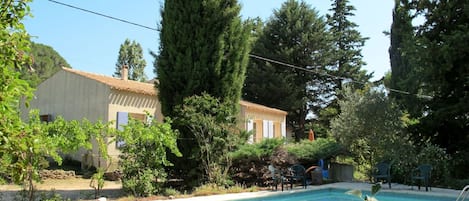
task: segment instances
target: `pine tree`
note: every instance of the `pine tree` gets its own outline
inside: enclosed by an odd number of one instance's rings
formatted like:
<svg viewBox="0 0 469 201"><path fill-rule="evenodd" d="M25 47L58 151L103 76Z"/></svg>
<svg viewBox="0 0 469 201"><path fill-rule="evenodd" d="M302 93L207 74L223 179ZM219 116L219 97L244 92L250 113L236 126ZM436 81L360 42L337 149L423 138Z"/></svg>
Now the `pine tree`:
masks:
<svg viewBox="0 0 469 201"><path fill-rule="evenodd" d="M367 82L372 76L372 74L368 74L361 67L366 64L362 59L361 49L368 38L362 37L360 33L357 29L358 25L348 19L352 16L354 16L353 12L355 9L353 5L350 5L348 0L333 0L331 6L332 15L326 15L330 33L331 33L333 46L332 51L332 59L331 66L328 67L329 73L336 77L330 77L328 84L333 88L327 107L319 113L317 118L316 127L320 127L320 129L325 129L329 128L330 120L340 113L340 108L337 101L342 98L339 92L344 85L349 85L356 89L364 87L363 83Z"/></svg>
<svg viewBox="0 0 469 201"><path fill-rule="evenodd" d="M194 1L165 1L162 17L160 37L160 51L156 59L154 72L158 75L159 85L158 83L159 97L162 107L162 111L165 116L173 116L174 106L181 104L184 98L194 95L199 95L205 92L212 96L231 103L235 107L240 98L250 49L250 28L243 23L239 15L240 11L240 6L236 0L198 0Z"/></svg>
<svg viewBox="0 0 469 201"><path fill-rule="evenodd" d="M147 78L144 72L144 68L146 67L146 62L143 57L143 51L140 44L135 41L131 41L128 39L126 39L123 44L121 44L114 74L113 77L121 77L121 70L124 65L127 65L128 69L128 79L131 80L141 81L145 81Z"/></svg>
<svg viewBox="0 0 469 201"><path fill-rule="evenodd" d="M358 25L348 19L352 16L354 16L353 11L355 10L354 6L348 4L349 0L333 0L330 11L333 11L332 15L327 15L327 22L330 28L330 31L333 37L334 49L333 55L335 55L334 61L331 67L335 75L351 79L355 81L364 82L368 81L372 75L367 75L365 70L361 67L366 64L362 59L361 49L368 38L362 37L357 29ZM335 80L335 88L340 89L342 88L342 81L346 82L351 80Z"/></svg>
<svg viewBox="0 0 469 201"><path fill-rule="evenodd" d="M275 10L273 15L266 24L262 32L254 46L253 54L302 67L313 71L310 72L260 60L252 60L248 70L243 97L247 100L288 111L289 114L287 118L289 125L295 129L295 136L298 140L304 137L304 133L306 120L306 116L310 111L317 113L327 98L325 95L330 94L330 88L324 84L328 79L315 72L323 72L329 59L328 54L330 47L328 35L325 22L323 18L319 16L317 11L303 1L299 2L294 0L289 0L283 4L279 10Z"/></svg>

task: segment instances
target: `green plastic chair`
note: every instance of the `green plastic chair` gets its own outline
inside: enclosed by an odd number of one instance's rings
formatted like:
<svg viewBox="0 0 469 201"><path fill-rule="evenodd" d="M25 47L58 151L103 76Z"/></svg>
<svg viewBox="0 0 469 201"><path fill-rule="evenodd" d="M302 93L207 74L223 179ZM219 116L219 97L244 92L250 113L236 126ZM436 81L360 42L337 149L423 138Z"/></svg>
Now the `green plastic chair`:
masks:
<svg viewBox="0 0 469 201"><path fill-rule="evenodd" d="M292 189L293 185L293 183L300 181L305 189L307 188L306 179L306 174L304 166L300 165L301 164L297 164L295 165L294 165L289 168L290 172L290 175L287 176L288 181L289 179L290 185L290 189Z"/></svg>
<svg viewBox="0 0 469 201"><path fill-rule="evenodd" d="M281 172L276 169L273 165L269 165L268 168L271 174L272 186L272 190L274 187L276 191L278 188L278 184L281 184L281 189L283 192L284 188L284 181L285 179L281 173Z"/></svg>
<svg viewBox="0 0 469 201"><path fill-rule="evenodd" d="M376 183L380 181L384 180L388 183L390 190L391 188L391 172L390 174L391 169L391 165L389 163L383 162L381 162L376 165L375 170L372 175L373 181Z"/></svg>
<svg viewBox="0 0 469 201"><path fill-rule="evenodd" d="M429 186L431 191L431 185L430 185L431 177L432 165L428 164L422 164L412 171L411 181L412 181L411 187L413 190L413 185L417 179L419 181L418 184L418 188L420 191L420 187L422 183L425 187L425 188L427 192L429 188Z"/></svg>

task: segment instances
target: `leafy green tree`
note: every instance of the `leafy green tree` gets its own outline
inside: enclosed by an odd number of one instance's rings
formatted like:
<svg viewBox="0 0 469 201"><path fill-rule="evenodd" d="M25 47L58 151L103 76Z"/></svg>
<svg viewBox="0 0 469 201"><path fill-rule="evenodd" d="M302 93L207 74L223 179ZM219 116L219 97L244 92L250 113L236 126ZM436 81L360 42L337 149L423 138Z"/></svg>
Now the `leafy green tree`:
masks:
<svg viewBox="0 0 469 201"><path fill-rule="evenodd" d="M22 130L11 134L4 145L4 149L8 151L8 154L3 154L4 163L9 165L2 166L11 172L3 173L10 178L16 184L22 185L26 191L28 200L35 200L35 194L34 182L40 181L39 171L48 166L48 162L47 158L53 158L60 166L62 159L59 153L64 154L74 153L81 148L92 149L91 139L93 138L99 141L99 137L105 134L109 135L111 131L109 123L105 124L100 122L92 123L85 119L80 122L75 120L68 122L61 117L57 117L53 122L41 122L38 110L31 110L28 122L21 122ZM100 152L107 153L107 146L99 147Z"/></svg>
<svg viewBox="0 0 469 201"><path fill-rule="evenodd" d="M186 98L183 105L176 107L176 112L181 115L175 120L187 126L189 131L194 134L195 140L199 147L199 152L197 156L202 163L201 165L206 176L206 180L210 183L216 184L221 186L225 186L231 184L228 173L232 163L232 158L229 153L233 151L241 144L247 141L246 135L242 135L238 130L236 125L235 116L231 114L231 105L214 98L205 93L200 96L195 96Z"/></svg>
<svg viewBox="0 0 469 201"><path fill-rule="evenodd" d="M327 101L332 89L327 84L328 78L320 75L326 70L329 59L329 50L331 49L330 36L326 29L324 18L318 16L318 12L306 3L293 0L289 0L282 4L280 10L275 10L273 15L267 22L253 48L253 54L302 67L308 69L310 72L275 63L270 63L260 59L252 60L249 66L243 94L243 99L288 111L288 124L295 129L295 136L297 140L304 138L306 115L311 112L317 114Z"/></svg>
<svg viewBox="0 0 469 201"><path fill-rule="evenodd" d="M70 66L62 56L51 47L43 44L31 42L30 56L33 64L27 65L20 69L21 74L20 78L27 81L31 87L35 88L38 84L47 79L57 72L63 67L69 68Z"/></svg>
<svg viewBox="0 0 469 201"><path fill-rule="evenodd" d="M15 184L21 184L27 193L27 199L31 201L35 200L35 190L33 182L40 181L39 171L47 166L47 162L46 157L51 157L61 165L61 158L58 153L58 145L54 139L48 136L44 125L40 120L38 111L32 111L30 114L30 120L27 124L23 124L22 130L15 133L11 133L6 143L2 145L10 152L5 159L5 162L10 164L6 168L12 172L7 173Z"/></svg>
<svg viewBox="0 0 469 201"><path fill-rule="evenodd" d="M331 135L350 152L360 167L364 168L365 173L370 173L370 165L373 165L382 160L397 161L406 161L399 157L405 157L401 154L412 150L412 145L407 134L402 119L403 115L400 111L383 92L367 88L363 90L354 90L349 87L345 87L342 92L343 99L339 101L341 113L331 121Z"/></svg>
<svg viewBox="0 0 469 201"><path fill-rule="evenodd" d="M145 81L147 78L144 72L144 69L146 65L146 62L143 57L143 51L140 44L135 41L131 41L128 39L126 39L123 44L121 44L114 74L115 77L122 77L121 72L122 67L125 65L128 67L128 79L131 80L141 81Z"/></svg>
<svg viewBox="0 0 469 201"><path fill-rule="evenodd" d="M184 98L205 92L224 101L232 103L233 109L235 109L240 98L250 49L250 23L242 23L240 16L240 6L236 0L198 0L189 2L165 1L164 7L162 11L162 18L160 36L160 49L154 64L154 71L158 76L159 83L157 87L159 91L159 96L162 106L162 111L165 116L173 117L174 106L182 104Z"/></svg>
<svg viewBox="0 0 469 201"><path fill-rule="evenodd" d="M26 81L19 79L20 74L15 69L20 69L28 63L29 59L25 53L29 50L29 36L25 30L21 20L28 15L29 8L27 4L30 1L2 1L0 4L1 9L0 14L0 84L0 120L0 179L3 179L12 172L17 171L11 164L15 159L15 153L21 152L16 148L21 148L27 145L17 145L32 138L24 138L25 134L24 125L19 116L19 101L21 97L32 98L32 90ZM23 181L21 177L17 177L16 181Z"/></svg>
<svg viewBox="0 0 469 201"><path fill-rule="evenodd" d="M128 125L124 127L124 130L118 133L118 137L126 143L120 149L121 152L119 164L123 171L122 182L124 190L131 193L135 196L149 196L161 192L163 183L166 179L166 173L164 169L165 166L171 166L172 164L167 158L167 150L177 156L181 156L176 144L177 134L171 127L171 121L167 118L164 123L159 123L155 120L149 124L139 121L131 119Z"/></svg>

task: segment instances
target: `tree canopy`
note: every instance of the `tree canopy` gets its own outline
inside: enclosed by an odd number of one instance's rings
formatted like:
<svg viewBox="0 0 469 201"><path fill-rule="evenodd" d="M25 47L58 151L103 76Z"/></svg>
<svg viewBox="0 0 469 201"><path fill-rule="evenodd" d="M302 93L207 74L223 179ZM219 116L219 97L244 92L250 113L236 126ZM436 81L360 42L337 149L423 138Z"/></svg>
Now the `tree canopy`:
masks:
<svg viewBox="0 0 469 201"><path fill-rule="evenodd" d="M144 72L144 68L146 67L146 62L143 57L143 51L140 44L133 40L133 41L126 39L120 46L118 57L116 64L115 71L113 76L117 77L121 77L121 71L123 66L126 65L128 69L128 76L127 74L129 80L142 81L142 82L148 80Z"/></svg>
<svg viewBox="0 0 469 201"><path fill-rule="evenodd" d="M350 87L345 87L341 92L342 99L339 102L341 113L331 121L331 135L340 143L351 153L357 163L361 165L370 164L375 164L380 161L385 160L398 160L402 151L409 150L412 145L406 132L404 123L401 119L403 115L386 95L384 92L373 88L366 88L363 90L355 90Z"/></svg>
<svg viewBox="0 0 469 201"><path fill-rule="evenodd" d="M31 64L24 66L20 69L18 69L21 73L20 78L27 81L31 87L35 88L38 84L49 78L63 67L70 68L70 66L64 58L56 51L50 46L38 43L31 42L30 50Z"/></svg>
<svg viewBox="0 0 469 201"><path fill-rule="evenodd" d="M469 29L467 25L469 18L469 2L463 0L447 1L413 0L411 1L401 0L395 3L393 26L391 28L391 47L390 52L392 68L390 86L397 90L406 92L391 91L391 95L400 103L402 108L408 111L419 123L415 124L411 129L415 139L422 143L430 141L447 149L450 154L454 154L455 161L459 161L455 166L463 167L467 166L467 156L469 152L468 147L464 144L469 140L468 125L469 119L468 115L469 111L469 84L468 80L469 74ZM423 22L411 27L416 18ZM463 174L467 176L467 172L459 171Z"/></svg>

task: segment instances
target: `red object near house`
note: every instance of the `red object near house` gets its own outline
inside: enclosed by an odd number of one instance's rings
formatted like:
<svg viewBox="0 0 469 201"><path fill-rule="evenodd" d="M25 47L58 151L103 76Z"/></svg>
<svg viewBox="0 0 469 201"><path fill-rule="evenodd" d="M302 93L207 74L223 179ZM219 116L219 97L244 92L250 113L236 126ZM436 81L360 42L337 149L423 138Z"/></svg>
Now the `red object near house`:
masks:
<svg viewBox="0 0 469 201"><path fill-rule="evenodd" d="M314 133L312 129L309 130L309 134L308 138L310 141L314 141L315 140Z"/></svg>

